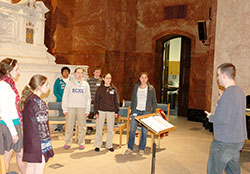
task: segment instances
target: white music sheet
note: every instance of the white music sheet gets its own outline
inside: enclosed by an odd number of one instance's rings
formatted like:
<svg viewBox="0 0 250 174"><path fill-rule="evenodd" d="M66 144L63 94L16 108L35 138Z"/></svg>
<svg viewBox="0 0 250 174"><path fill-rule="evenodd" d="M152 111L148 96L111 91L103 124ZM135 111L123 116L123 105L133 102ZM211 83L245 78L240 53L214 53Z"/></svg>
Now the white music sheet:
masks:
<svg viewBox="0 0 250 174"><path fill-rule="evenodd" d="M152 129L157 133L161 131L165 130L169 128L174 127L175 126L171 124L166 120L164 119L160 116L152 116L145 118L144 118L140 120Z"/></svg>

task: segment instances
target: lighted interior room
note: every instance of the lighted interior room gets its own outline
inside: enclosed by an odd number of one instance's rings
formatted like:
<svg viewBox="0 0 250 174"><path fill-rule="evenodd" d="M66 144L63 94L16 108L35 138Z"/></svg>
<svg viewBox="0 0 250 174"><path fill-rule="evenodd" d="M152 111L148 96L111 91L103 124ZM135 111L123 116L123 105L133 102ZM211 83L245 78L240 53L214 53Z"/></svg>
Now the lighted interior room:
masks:
<svg viewBox="0 0 250 174"><path fill-rule="evenodd" d="M17 91L21 97L23 89L33 75L38 74L46 76L51 91L41 98L47 103L48 111L47 116L54 156L47 161L44 168L44 174L65 174L74 173L111 174L115 173L124 174L144 173L171 174L202 174L207 173L211 145L214 140L214 125L208 121L209 113L215 114L217 103L220 99L220 89L221 84L226 86L223 80L228 79L216 68L223 63L232 63L236 68L236 76L234 80L244 95L243 106L245 101L249 109L250 82L250 60L249 56L250 48L250 36L249 32L250 24L250 0L244 0L239 1L231 0L107 0L0 0L0 62L7 58L17 59L20 75L15 82ZM117 93L120 109L111 112L116 116L113 131L108 131L106 122L101 134L103 138L103 145L96 150L96 117L86 117L86 126L82 126L76 121L72 130L73 134L70 147L65 148L65 136L67 124L67 117L65 113L61 112L62 106L53 93L55 80L62 76L61 69L65 65L71 70L69 74L70 80L76 78L74 71L80 67L83 74L81 82L84 83L94 76L95 68L101 68L101 76L109 72L112 77L112 83L115 87L112 91ZM137 117L130 112L130 108L137 106L132 100L134 86L138 85L140 91L142 83L139 76L142 72L146 72L149 83L145 83L146 89L155 91L155 98L152 102L155 109L151 116L158 124L147 123L142 120L150 117ZM241 141L244 145L240 152L239 165L242 174L250 174L250 114L248 109L243 108L241 114L248 137ZM0 174L7 173L20 173L14 152L7 172L4 155L0 153ZM136 127L134 147L129 155L124 153L128 150L129 135L132 119L141 125ZM140 143L141 131L145 126L147 130L145 150L140 151ZM77 143L82 134L82 130L86 130L85 140L83 144ZM108 136L113 135L111 148L106 146ZM0 129L5 118L2 114L0 103ZM143 95L143 108L146 113L146 101L150 100ZM94 101L88 107L94 113ZM54 131L60 123L62 130ZM8 102L0 96L2 103ZM144 90L144 94L149 96L149 92ZM233 128L243 128L237 124ZM156 117L164 121L157 121ZM167 123L172 124L168 128ZM161 130L157 131L160 126Z"/></svg>

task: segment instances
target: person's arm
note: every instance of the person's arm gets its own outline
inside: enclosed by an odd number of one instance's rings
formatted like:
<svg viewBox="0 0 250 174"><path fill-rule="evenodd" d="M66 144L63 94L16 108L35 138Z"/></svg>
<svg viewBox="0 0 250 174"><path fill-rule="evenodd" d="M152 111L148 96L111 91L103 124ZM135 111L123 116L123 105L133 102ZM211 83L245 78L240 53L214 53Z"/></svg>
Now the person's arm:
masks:
<svg viewBox="0 0 250 174"><path fill-rule="evenodd" d="M118 96L117 89L114 89L115 93L114 94L114 99L115 109L115 113L118 114L120 109L119 94Z"/></svg>
<svg viewBox="0 0 250 174"><path fill-rule="evenodd" d="M229 97L231 96L228 94L226 95L222 95L220 99L217 104L216 110L214 115L210 115L209 118L209 122L211 122L215 124L225 124L229 122L230 121L232 117L233 108L233 99Z"/></svg>
<svg viewBox="0 0 250 174"><path fill-rule="evenodd" d="M70 90L70 83L71 82L67 83L65 87L64 92L62 99L62 103L61 106L62 104L62 109L64 114L67 115L68 109L68 98Z"/></svg>
<svg viewBox="0 0 250 174"><path fill-rule="evenodd" d="M12 119L15 114L18 119L17 111L16 108L14 94L12 97L11 91L12 93L12 89L8 86L4 84L3 85L1 91L0 104L2 112L2 116L1 114L2 119L6 124L11 134L11 135L13 139L16 135L17 137L17 132L13 122Z"/></svg>
<svg viewBox="0 0 250 174"><path fill-rule="evenodd" d="M157 102L155 89L153 86L152 91L152 106L153 112L156 112L157 104Z"/></svg>
<svg viewBox="0 0 250 174"><path fill-rule="evenodd" d="M54 84L53 91L54 94L58 100L62 100L62 97L59 92L60 87L59 84L60 80L61 79L57 78Z"/></svg>
<svg viewBox="0 0 250 174"><path fill-rule="evenodd" d="M86 101L86 112L85 112L87 117L87 115L89 115L91 107L91 98L90 87L88 83L86 81L85 86L86 86L85 91L85 95L86 99L85 97Z"/></svg>
<svg viewBox="0 0 250 174"><path fill-rule="evenodd" d="M133 89L133 91L131 99L131 114L133 114L134 110L135 112L136 107L135 103L137 102L135 101L137 96L135 95L137 95L137 91L138 85L136 84Z"/></svg>
<svg viewBox="0 0 250 174"><path fill-rule="evenodd" d="M95 115L99 115L98 111L99 109L100 100L101 96L101 87L98 87L96 91L96 93L94 103L94 113Z"/></svg>

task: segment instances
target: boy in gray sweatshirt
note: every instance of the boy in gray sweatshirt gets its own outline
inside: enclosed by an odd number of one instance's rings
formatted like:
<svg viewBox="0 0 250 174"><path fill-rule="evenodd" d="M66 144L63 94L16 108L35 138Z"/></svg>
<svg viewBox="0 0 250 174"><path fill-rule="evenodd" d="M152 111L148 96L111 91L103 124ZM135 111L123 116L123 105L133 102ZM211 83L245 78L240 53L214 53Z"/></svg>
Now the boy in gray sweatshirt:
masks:
<svg viewBox="0 0 250 174"><path fill-rule="evenodd" d="M83 74L85 70L81 68L77 68L74 73L75 77L75 78L69 81L66 86L64 92L62 102L62 107L64 114L66 117L65 143L64 148L65 149L69 149L72 142L73 128L75 121L76 117L78 121L79 133L79 137L78 141L79 149L82 150L84 149L86 130L86 118L89 114L91 105L91 97L89 84L85 81L83 79Z"/></svg>

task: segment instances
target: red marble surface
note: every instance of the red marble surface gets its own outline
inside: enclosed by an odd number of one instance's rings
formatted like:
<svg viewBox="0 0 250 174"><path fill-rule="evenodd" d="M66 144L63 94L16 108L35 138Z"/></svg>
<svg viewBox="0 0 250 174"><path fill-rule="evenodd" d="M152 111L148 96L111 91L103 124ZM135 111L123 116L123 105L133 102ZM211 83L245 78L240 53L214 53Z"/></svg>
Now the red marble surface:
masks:
<svg viewBox="0 0 250 174"><path fill-rule="evenodd" d="M205 108L205 98L206 80L206 65L207 55L205 54L201 55L198 56L200 57L192 57L191 61L190 78L190 88L193 90L190 90L189 95L189 108Z"/></svg>
<svg viewBox="0 0 250 174"><path fill-rule="evenodd" d="M202 20L208 20L209 7L212 7L212 19L208 26L211 38L211 43L214 43L215 31L216 0L170 0L166 1L158 0L111 0L107 1L95 0L62 1L56 0L44 0L46 6L50 8L46 23L46 44L52 54L56 56L56 63L80 64L89 65L89 75L92 75L93 68L97 66L103 68L103 72L110 72L113 77L113 83L118 87L120 98L130 99L132 92L133 85L138 81L138 76L141 71L147 71L150 77L149 81L155 86L158 100L159 99L161 88L161 73L162 69L161 60L162 51L158 48L166 37L173 35L179 35L191 38L191 63L189 101L189 107L195 109L202 109L209 108L209 104L211 100L211 87L210 83L212 78L213 56L214 45L209 46L205 46L198 40L198 32L197 21ZM183 5L187 5L187 18L183 19L178 19L164 20L163 7L173 5ZM202 97L196 97L197 93ZM160 41L157 45L157 40Z"/></svg>

